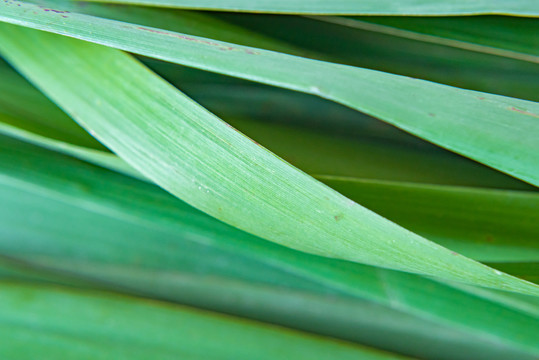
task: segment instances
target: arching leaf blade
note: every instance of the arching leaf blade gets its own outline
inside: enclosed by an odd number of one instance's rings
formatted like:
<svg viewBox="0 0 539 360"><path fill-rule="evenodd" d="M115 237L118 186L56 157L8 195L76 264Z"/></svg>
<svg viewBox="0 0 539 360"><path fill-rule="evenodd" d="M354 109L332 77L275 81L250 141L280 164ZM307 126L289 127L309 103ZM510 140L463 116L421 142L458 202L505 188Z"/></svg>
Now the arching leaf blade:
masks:
<svg viewBox="0 0 539 360"><path fill-rule="evenodd" d="M399 15L459 15L482 14L506 14L524 16L539 16L539 12L533 0L518 0L510 2L502 0L494 0L487 2L471 2L464 0L454 0L441 3L430 0L417 1L411 0L404 0L397 3L390 0L371 0L358 2L354 0L336 0L329 2L322 0L311 1L303 0L259 0L255 1L243 0L228 1L224 3L218 0L101 0L90 0L95 1L165 7L205 10L290 14L340 14Z"/></svg>

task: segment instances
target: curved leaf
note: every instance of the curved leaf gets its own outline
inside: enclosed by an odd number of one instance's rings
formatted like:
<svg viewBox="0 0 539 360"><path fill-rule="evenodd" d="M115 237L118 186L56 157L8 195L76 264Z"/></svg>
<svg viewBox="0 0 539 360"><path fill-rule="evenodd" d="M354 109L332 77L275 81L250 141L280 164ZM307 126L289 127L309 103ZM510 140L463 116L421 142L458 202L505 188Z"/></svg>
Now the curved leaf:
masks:
<svg viewBox="0 0 539 360"><path fill-rule="evenodd" d="M539 230L537 226L539 219L539 194L533 192L492 190L462 187L432 185L358 179L330 176L316 176L316 178L358 203L412 231L451 249L483 262L530 262L539 266Z"/></svg>
<svg viewBox="0 0 539 360"><path fill-rule="evenodd" d="M328 118L320 119L328 125L324 136L309 128L312 124L297 120L298 127L284 126L274 121L239 121L231 118L231 124L275 153L360 204L412 231L475 260L500 263L495 268L505 267L503 262L539 261L539 254L535 240L539 235L536 228L539 210L539 196L534 192L491 190L478 188L417 184L394 180L404 175L406 171L398 172L402 164L416 172L436 178L432 173L440 167L448 171L440 174L444 184L449 184L453 173L468 174L465 185L470 185L473 178L471 168L460 166L458 162L445 161L441 153L432 154L432 161L427 161L431 152L428 147L399 146L400 137L381 133L364 119L356 119L358 141L354 142L346 137L327 136L328 131L347 130L348 124L335 124L334 112L324 114L324 108L313 102L289 104L285 95L271 108L279 108L283 115L291 113L298 107L312 119L317 113ZM143 180L147 179L113 154L86 147L94 139L83 130L68 138L63 135L63 128L71 129L74 124L64 113L51 111L55 106L27 82L11 71L0 72L7 82L0 84L0 133L76 157ZM238 108L246 107L240 102L234 102L230 113L225 104L207 102L222 113L240 115ZM486 172L479 177L481 187L501 173ZM200 90L203 94L225 90L235 90L229 84L226 88L207 86ZM373 137L390 135L392 142L368 140L363 137L372 133ZM258 119L256 99L249 96L248 100L253 106L248 109ZM346 177L341 175L354 172L373 179ZM534 272L518 270L519 277L530 275ZM32 109L36 114L26 114L25 109ZM425 163L424 170L418 171L420 163ZM15 118L1 113L25 116ZM312 153L318 154L313 162ZM87 139L79 142L83 134ZM423 156L410 156L416 152ZM387 177L394 181L383 181ZM307 111L314 106L314 112ZM500 181L494 185L504 185Z"/></svg>
<svg viewBox="0 0 539 360"><path fill-rule="evenodd" d="M217 13L212 16L229 23L295 46L309 52L311 58L382 71L394 74L412 77L466 89L519 98L539 102L539 68L535 63L473 51L401 37L389 34L344 26L312 19L312 17L302 16L249 14L231 13ZM174 31L179 30L157 20L147 25ZM322 52L326 58L315 56ZM118 19L129 22L138 22L127 19ZM242 45L246 43L231 41ZM266 48L262 43L259 47Z"/></svg>
<svg viewBox="0 0 539 360"><path fill-rule="evenodd" d="M494 268L506 268L504 262L527 261L539 262L539 250L535 241L538 236L536 226L539 210L539 195L533 192L492 190L473 188L363 179L335 176L330 171L328 175L317 174L313 176L356 202L414 232L466 256L482 262L503 262ZM124 174L146 181L145 177L115 155L47 137L1 122L7 120L0 115L0 133L53 150L61 152ZM298 152L286 152L279 152L284 158L293 157L297 160ZM282 144L282 138L274 137L275 133L265 131L265 135L272 134L274 142ZM529 275L534 273L518 271L510 274ZM14 119L9 123L22 123L18 119ZM309 135L303 132L303 140ZM317 141L317 146L321 145L321 141Z"/></svg>

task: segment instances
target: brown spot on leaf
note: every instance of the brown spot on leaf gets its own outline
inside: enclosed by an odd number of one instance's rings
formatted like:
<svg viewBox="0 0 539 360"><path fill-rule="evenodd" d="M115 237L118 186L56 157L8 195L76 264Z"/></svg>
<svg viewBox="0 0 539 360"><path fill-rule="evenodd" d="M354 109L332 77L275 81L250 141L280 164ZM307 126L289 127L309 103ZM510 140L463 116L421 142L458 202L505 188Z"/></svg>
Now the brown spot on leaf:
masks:
<svg viewBox="0 0 539 360"><path fill-rule="evenodd" d="M335 214L334 219L338 222L345 216L341 213L336 215Z"/></svg>
<svg viewBox="0 0 539 360"><path fill-rule="evenodd" d="M535 114L525 110L519 109L515 107L509 107L508 109L511 111L517 112L522 114L534 117L539 118L539 115Z"/></svg>
<svg viewBox="0 0 539 360"><path fill-rule="evenodd" d="M186 35L169 32L156 29L148 28L140 26L137 26L136 29L158 34L177 38L197 43L215 47L223 51L241 51L248 54L256 55L260 54L258 52L247 49L243 49L230 46L227 46L223 44L207 40Z"/></svg>
<svg viewBox="0 0 539 360"><path fill-rule="evenodd" d="M56 13L61 14L69 13L69 11L64 11L47 8L44 8L43 11L48 12L52 12Z"/></svg>
<svg viewBox="0 0 539 360"><path fill-rule="evenodd" d="M428 115L432 117L435 117L436 115L436 114L429 112Z"/></svg>

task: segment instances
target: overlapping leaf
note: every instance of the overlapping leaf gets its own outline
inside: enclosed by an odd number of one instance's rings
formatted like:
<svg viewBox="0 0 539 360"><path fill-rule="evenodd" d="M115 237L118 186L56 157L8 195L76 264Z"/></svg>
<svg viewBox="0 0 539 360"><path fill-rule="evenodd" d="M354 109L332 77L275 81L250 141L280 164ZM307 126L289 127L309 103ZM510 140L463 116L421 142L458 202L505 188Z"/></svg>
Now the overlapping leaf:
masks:
<svg viewBox="0 0 539 360"><path fill-rule="evenodd" d="M459 19L353 18L326 18L344 27L296 16L265 15L262 19L287 19L284 24L303 29L298 42L265 31L264 20L253 27L236 26L235 17L258 20L257 16L234 15L229 11L349 15L379 12L380 3L339 1L334 4L232 0L228 3L206 0L193 5L203 10L226 10L219 15L147 8L72 3L61 0L37 0L41 7L7 0L0 4L0 20L286 89L250 84L215 74L218 84L199 84L200 70L181 71L196 82L186 84L176 65L169 64L172 87L124 52L80 41L0 23L0 53L93 136L88 134L38 92L0 64L0 134L0 162L0 326L9 334L0 341L0 357L151 358L203 357L230 358L276 357L398 359L390 354L334 340L338 338L422 359L535 359L539 353L535 329L539 326L539 287L520 279L538 280L537 222L539 173L538 103L457 89L336 63L355 65L414 76L414 66L431 61L442 65L420 77L534 100L534 37L514 37L508 20L500 17ZM480 4L455 0L443 4L427 2L387 4L388 14L445 14L505 13L535 16L538 9L527 1ZM361 62L345 39L333 52L308 44L302 22L357 36L356 24L367 30L366 43L386 39L396 45L395 61L386 61L390 45L367 48ZM90 291L81 288L106 289L187 304L333 337L325 338L172 305ZM334 130L312 94L336 102L342 126ZM267 89L283 108L268 115L267 110L240 107L250 99L262 104ZM190 0L111 0L157 6L193 8ZM488 83L480 72L464 82L465 71L483 66L506 71ZM531 183L523 182L429 144L390 125ZM497 268L491 269L420 237L429 238ZM221 121L177 89L186 90L226 120ZM439 74L457 69L471 58L471 64L453 80ZM225 223L202 213L156 187L153 182ZM325 42L334 35L321 29L311 36ZM470 34L454 27L475 22L479 25ZM61 283L78 289L38 285L33 281ZM292 109L309 109L296 118L285 119ZM309 125L313 121L330 131L323 136ZM282 161L280 156L315 176L316 180ZM160 74L164 64L145 58ZM435 57L413 56L423 48ZM512 59L460 50L455 47L508 57ZM399 40L412 46L399 53ZM401 54L411 62L400 70ZM417 232L411 233L375 213ZM353 140L348 128L361 134ZM482 26L492 20L491 33ZM450 185L499 187L486 189ZM529 20L513 20L518 27ZM262 117L266 122L247 120Z"/></svg>

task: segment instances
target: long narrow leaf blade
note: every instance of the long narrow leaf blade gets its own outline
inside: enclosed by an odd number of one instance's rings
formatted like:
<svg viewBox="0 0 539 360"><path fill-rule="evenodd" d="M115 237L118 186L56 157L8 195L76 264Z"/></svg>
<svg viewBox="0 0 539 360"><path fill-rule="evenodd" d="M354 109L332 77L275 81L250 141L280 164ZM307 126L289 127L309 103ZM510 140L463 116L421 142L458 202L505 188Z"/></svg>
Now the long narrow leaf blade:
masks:
<svg viewBox="0 0 539 360"><path fill-rule="evenodd" d="M536 227L539 210L539 195L533 192L492 190L463 187L416 184L404 182L374 180L335 176L330 174L326 175L317 174L313 176L358 203L412 231L466 256L482 262L501 262L495 268L504 267L504 262L539 262L539 250L535 241L539 235ZM0 114L0 133L53 150L58 151L130 176L147 181L144 176L113 154L43 136L8 124L22 122L15 118L4 124L6 117ZM297 157L297 153L282 153L285 159L290 156ZM522 268L517 273L521 275L529 275L527 271L523 272Z"/></svg>
<svg viewBox="0 0 539 360"><path fill-rule="evenodd" d="M317 95L356 109L383 120L413 134L535 185L539 185L539 144L536 140L539 129L539 103L464 90L375 71L317 61L150 28L73 13L52 12L37 6L16 2L11 3L1 2L0 7L0 20L66 35L177 63Z"/></svg>
<svg viewBox="0 0 539 360"><path fill-rule="evenodd" d="M82 291L63 287L0 281L0 330L3 334L0 340L0 355L4 358L28 359L45 358L80 359L199 359L203 358L222 359L273 359L283 356L298 359L325 359L335 356L341 359L400 359L395 355L387 354L353 344L275 327L232 317L200 311L181 306L94 291Z"/></svg>
<svg viewBox="0 0 539 360"><path fill-rule="evenodd" d="M236 0L224 2L220 0L96 0L104 2L132 4L166 7L206 10L297 14L351 14L388 15L454 15L487 14L506 14L526 16L539 16L539 11L534 0L491 0L487 2L480 1L454 0L442 2L431 0L402 0L398 2L390 0L334 0L330 2L323 0Z"/></svg>
<svg viewBox="0 0 539 360"><path fill-rule="evenodd" d="M121 6L114 4L75 2L68 0L33 0L32 2L51 8L59 8L63 10L209 38L236 44L255 47L320 60L340 63L408 76L473 90L536 101L539 100L538 70L532 63L455 48L384 33L345 27L297 16L277 16L273 15L179 11L153 7ZM531 20L519 18L498 25L498 17L489 17L494 23L473 22L467 28L473 27L472 43L478 42L490 48L510 49L527 54L535 47ZM486 17L465 17L464 19L482 19ZM452 29L460 23L453 26L449 22L448 29ZM333 17L315 17L320 20ZM204 75L210 77L215 77L214 73ZM369 17L372 21L381 17ZM496 35L491 35L493 26ZM400 17L390 19L410 19Z"/></svg>
<svg viewBox="0 0 539 360"><path fill-rule="evenodd" d="M532 262L539 261L539 255L536 240L539 236L536 224L539 220L539 194L532 192L481 189L476 186L485 186L487 180L495 180L494 175L504 176L475 164L467 170L457 162L445 161L441 154L435 152L430 160L428 147L397 146L399 138L392 141L368 141L358 135L358 142L352 142L347 137L323 136L305 126L293 127L265 121L240 121L230 119L232 125L275 153L356 202L414 232L466 256L482 262L496 262L495 268L504 267L504 262L527 262L531 265L514 272L520 277L532 274ZM0 83L0 132L15 138L70 155L146 181L146 178L115 155L88 146L93 138L81 128L75 133L73 121L58 109L36 89L18 75L6 69L0 75L6 80L5 84ZM413 173L430 174L441 168L448 170L438 175L446 184L450 183L452 173L467 174L468 183L476 178L471 169L485 169L485 173L480 176L481 182L474 187L448 186L382 180L386 176L403 176L399 172L400 164L411 169ZM373 131L367 123L357 129L364 135ZM281 112L286 115L287 103L280 101ZM204 87L204 93L215 91L223 88ZM382 149L390 150L388 156L379 157ZM371 151L364 147L368 144L378 144ZM305 104L305 111L320 99ZM78 136L66 137L67 129ZM228 112L220 106L213 106L220 112ZM356 171L355 177L341 175ZM335 119L322 119L330 125ZM416 152L422 156L405 157ZM312 153L317 153L316 161L312 161ZM371 160L376 166L371 165L364 160ZM375 179L356 178L369 176ZM244 108L240 102L235 107ZM494 185L505 185L500 181ZM426 163L422 169L419 163ZM366 170L372 167L372 174Z"/></svg>
<svg viewBox="0 0 539 360"><path fill-rule="evenodd" d="M473 188L379 181L322 175L315 177L353 200L414 232L467 256L483 262L533 262L539 268L539 230L537 226L539 219L539 194L534 192L490 190Z"/></svg>
<svg viewBox="0 0 539 360"><path fill-rule="evenodd" d="M535 101L539 101L539 68L536 63L443 45L394 35L393 33L354 28L317 20L307 17L275 15L219 13L212 16L229 23L290 44L310 52L307 57L413 77L462 88ZM153 22L144 22L145 25L175 31L184 32L166 23L160 23L157 19ZM138 19L119 18L112 16L97 14L95 15L127 22L138 23ZM73 7L73 11L93 15L93 13L79 7ZM533 38L533 31L525 32L526 26L521 32ZM311 56L322 52L327 58ZM230 41L243 45L252 45L241 42ZM262 44L258 47L273 50ZM153 7L153 11L167 11ZM208 36L201 34L200 36L214 38L212 35ZM525 25L527 20L519 18ZM522 24L516 18L517 24ZM102 4L101 7L111 6ZM504 34L497 34L498 38Z"/></svg>

